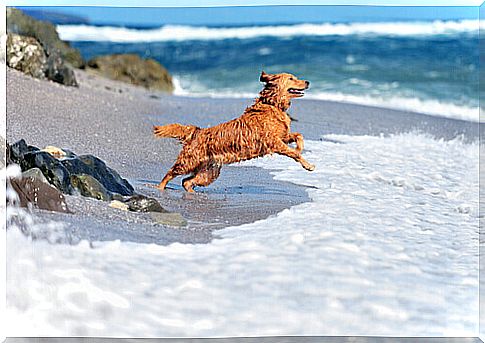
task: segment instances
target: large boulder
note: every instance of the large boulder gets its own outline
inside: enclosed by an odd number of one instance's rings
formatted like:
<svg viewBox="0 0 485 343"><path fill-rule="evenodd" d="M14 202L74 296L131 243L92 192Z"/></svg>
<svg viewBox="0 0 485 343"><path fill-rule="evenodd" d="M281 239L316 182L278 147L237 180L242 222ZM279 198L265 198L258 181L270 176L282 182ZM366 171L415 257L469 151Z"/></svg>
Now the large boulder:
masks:
<svg viewBox="0 0 485 343"><path fill-rule="evenodd" d="M54 25L48 22L36 20L15 8L7 8L7 33L15 33L21 35L32 37L38 40L43 47L48 56L53 55L53 51L57 51L63 60L64 60L74 67L77 68L84 66L84 62L79 51L60 39L58 34Z"/></svg>
<svg viewBox="0 0 485 343"><path fill-rule="evenodd" d="M125 82L144 87L148 89L172 93L174 88L172 77L164 67L156 61L152 59L143 59L135 54L115 54L113 55L105 55L96 57L88 61L87 65L87 69L93 71L99 75L115 80Z"/></svg>
<svg viewBox="0 0 485 343"><path fill-rule="evenodd" d="M35 38L9 33L7 39L7 65L35 78L42 79L46 78L55 82L63 84L67 86L78 86L74 72L71 67L65 64L58 51L52 48L48 54Z"/></svg>
<svg viewBox="0 0 485 343"><path fill-rule="evenodd" d="M6 61L7 65L11 67L35 78L42 79L46 79L47 59L42 46L40 44L35 38L23 36L15 34L9 34L7 37Z"/></svg>

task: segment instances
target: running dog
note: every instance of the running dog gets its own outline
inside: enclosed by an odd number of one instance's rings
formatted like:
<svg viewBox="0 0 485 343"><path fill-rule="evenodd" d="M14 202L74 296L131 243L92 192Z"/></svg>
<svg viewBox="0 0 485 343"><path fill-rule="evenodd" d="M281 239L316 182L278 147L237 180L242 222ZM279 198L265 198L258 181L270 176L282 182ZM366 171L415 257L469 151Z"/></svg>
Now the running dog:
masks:
<svg viewBox="0 0 485 343"><path fill-rule="evenodd" d="M287 156L300 163L305 170L313 171L316 167L304 159L301 154L304 147L303 137L300 133L290 132L290 124L291 120L287 112L293 98L303 97L305 89L309 88L309 81L299 79L293 75L287 73L275 74L267 74L263 71L259 80L264 83L264 89L260 92L253 105L247 108L241 116L237 118L210 128L201 128L191 125L171 124L163 126L154 126L153 131L156 137L168 137L177 139L184 145L175 163L170 169L157 187L160 190L164 190L168 182L179 175L190 175L181 182L186 192L194 192L193 186L207 186L217 179L223 165L251 159L275 153ZM296 143L296 148L289 147L288 143Z"/></svg>

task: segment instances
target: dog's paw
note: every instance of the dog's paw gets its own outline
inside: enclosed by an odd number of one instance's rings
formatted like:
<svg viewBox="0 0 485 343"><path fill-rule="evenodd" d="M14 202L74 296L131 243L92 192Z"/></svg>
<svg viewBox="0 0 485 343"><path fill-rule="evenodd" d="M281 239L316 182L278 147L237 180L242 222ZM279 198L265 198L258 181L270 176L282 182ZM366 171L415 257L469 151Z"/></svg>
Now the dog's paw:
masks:
<svg viewBox="0 0 485 343"><path fill-rule="evenodd" d="M315 165L311 164L307 164L303 166L306 170L310 171L314 171L315 169Z"/></svg>

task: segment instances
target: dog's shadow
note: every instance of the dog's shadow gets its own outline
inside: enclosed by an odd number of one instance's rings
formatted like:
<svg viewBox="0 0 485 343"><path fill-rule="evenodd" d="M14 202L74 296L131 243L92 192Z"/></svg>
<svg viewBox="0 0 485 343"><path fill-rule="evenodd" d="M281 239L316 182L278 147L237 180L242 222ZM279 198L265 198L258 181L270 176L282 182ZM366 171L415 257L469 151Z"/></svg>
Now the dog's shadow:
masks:
<svg viewBox="0 0 485 343"><path fill-rule="evenodd" d="M182 193L190 198L198 196L217 195L279 195L284 196L289 194L283 190L270 187L250 185L240 186L223 186L195 187L195 193L187 193L181 185L170 182L165 189L169 192L174 191L177 193ZM158 181L141 179L137 181L137 185L142 186L151 193L160 194L156 188Z"/></svg>

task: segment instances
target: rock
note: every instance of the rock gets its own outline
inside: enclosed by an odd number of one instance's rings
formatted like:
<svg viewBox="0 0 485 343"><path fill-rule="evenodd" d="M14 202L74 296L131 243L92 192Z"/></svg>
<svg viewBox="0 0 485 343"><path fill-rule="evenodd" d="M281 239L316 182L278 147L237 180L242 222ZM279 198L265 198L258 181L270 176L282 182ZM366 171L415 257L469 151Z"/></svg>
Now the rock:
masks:
<svg viewBox="0 0 485 343"><path fill-rule="evenodd" d="M74 189L79 191L81 195L97 199L97 200L108 201L111 199L111 195L101 183L90 175L82 174L80 175L71 175L70 180L71 184Z"/></svg>
<svg viewBox="0 0 485 343"><path fill-rule="evenodd" d="M22 139L17 142L11 145L10 146L7 142L7 154L8 158L11 162L12 163L20 164L20 162L23 158L24 154L28 152L28 147L24 139Z"/></svg>
<svg viewBox="0 0 485 343"><path fill-rule="evenodd" d="M51 51L58 51L62 59L75 68L82 68L85 64L80 53L77 49L72 48L68 43L61 40L54 25L48 22L36 20L15 8L10 7L6 9L7 17L7 33L14 33L35 38L42 45L48 56L52 55Z"/></svg>
<svg viewBox="0 0 485 343"><path fill-rule="evenodd" d="M30 170L28 173L23 173L21 178L17 178L9 179L8 181L10 185L16 192L19 198L20 206L24 207L33 206L37 208L53 211L68 213L72 213L68 208L63 194L57 189L48 183L40 170L35 168Z"/></svg>
<svg viewBox="0 0 485 343"><path fill-rule="evenodd" d="M6 62L8 66L22 72L35 78L42 79L46 79L47 62L47 58L42 47L37 40L31 37L28 37L15 34L8 34L7 38L6 53Z"/></svg>
<svg viewBox="0 0 485 343"><path fill-rule="evenodd" d="M116 171L110 168L100 159L92 155L84 155L74 158L70 158L60 161L70 174L78 174L76 175L84 174L91 175L105 187L109 192L118 193L122 195L133 195L134 189L127 180L123 179Z"/></svg>
<svg viewBox="0 0 485 343"><path fill-rule="evenodd" d="M163 213L167 212L159 203L157 200L145 196L143 195L137 194L125 200L124 203L127 204L130 211L141 212L158 212Z"/></svg>
<svg viewBox="0 0 485 343"><path fill-rule="evenodd" d="M49 146L51 145L44 147L41 151L47 152L48 153L54 157L57 158L63 158L67 156L67 153L63 150L54 146Z"/></svg>
<svg viewBox="0 0 485 343"><path fill-rule="evenodd" d="M122 210L127 211L129 210L129 206L126 204L118 200L112 200L109 205L110 207Z"/></svg>
<svg viewBox="0 0 485 343"><path fill-rule="evenodd" d="M136 85L142 86L149 89L172 93L174 89L172 78L168 71L156 61L152 59L141 59L137 54L116 54L114 55L106 55L93 58L87 64L87 69L95 72L100 75L111 79L129 83Z"/></svg>
<svg viewBox="0 0 485 343"><path fill-rule="evenodd" d="M68 66L64 62L60 56L58 51L53 49L47 54L37 40L31 37L22 36L10 33L7 40L7 65L26 74L39 79L46 79L69 86L78 86L73 70Z"/></svg>
<svg viewBox="0 0 485 343"><path fill-rule="evenodd" d="M48 52L47 63L46 77L50 80L68 86L72 86L77 87L78 85L74 72L69 66L65 64L58 50L52 49Z"/></svg>
<svg viewBox="0 0 485 343"><path fill-rule="evenodd" d="M33 168L22 172L22 178L32 178L37 179L42 182L47 183L48 183L48 181L45 177L42 172L39 168Z"/></svg>
<svg viewBox="0 0 485 343"><path fill-rule="evenodd" d="M38 21L26 15L20 10L13 8L7 8L7 30L8 34L7 45L7 61L8 65L34 77L41 79L45 78L69 86L78 86L75 76L71 66L78 67L84 66L84 62L81 57L79 51L70 47L67 43L59 39L55 26L47 22Z"/></svg>
<svg viewBox="0 0 485 343"><path fill-rule="evenodd" d="M76 156L73 152L53 146L47 146L41 150L33 146L29 146L23 139L11 145L7 145L7 160L11 163L15 163L20 165L23 172L33 168L38 168L49 182L62 192L68 194L74 194L77 190L82 196L87 196L106 201L113 200L125 201L124 196L130 196L134 195L134 189L127 180L122 178L117 172L106 165L103 161L96 157L91 155ZM140 198L134 198L132 202L133 208L140 207L150 208L150 210L163 210L159 204L153 199L153 201Z"/></svg>
<svg viewBox="0 0 485 343"><path fill-rule="evenodd" d="M62 192L68 194L72 194L72 188L70 182L70 172L63 166L61 162L47 152L39 151L32 151L24 154L22 159L19 163L23 172L32 168L39 168L49 182Z"/></svg>
<svg viewBox="0 0 485 343"><path fill-rule="evenodd" d="M157 223L162 225L180 227L187 226L187 222L182 216L180 213L169 213L152 212L150 215L153 221Z"/></svg>

